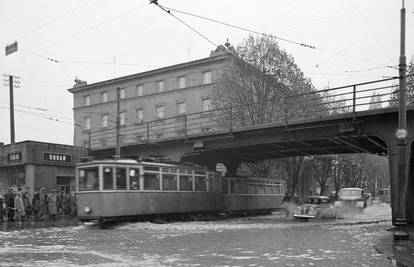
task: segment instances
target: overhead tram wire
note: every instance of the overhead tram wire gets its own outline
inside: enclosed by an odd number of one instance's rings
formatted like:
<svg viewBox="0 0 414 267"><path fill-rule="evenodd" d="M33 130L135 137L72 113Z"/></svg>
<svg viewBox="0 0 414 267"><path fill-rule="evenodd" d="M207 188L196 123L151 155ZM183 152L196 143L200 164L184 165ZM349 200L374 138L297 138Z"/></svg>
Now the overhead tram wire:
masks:
<svg viewBox="0 0 414 267"><path fill-rule="evenodd" d="M390 57L388 52L380 41L370 25L368 21L364 15L362 13L360 9L357 4L356 4L354 0L352 0L352 2L359 14L365 22L367 25L369 30L374 37L377 42L382 49L384 53L390 62L392 63L392 59Z"/></svg>
<svg viewBox="0 0 414 267"><path fill-rule="evenodd" d="M23 34L14 39L19 40L20 40L28 36L53 23L63 18L89 4L92 0L88 0L87 2L77 6L76 7L49 21L44 23L38 27L33 30Z"/></svg>
<svg viewBox="0 0 414 267"><path fill-rule="evenodd" d="M97 24L91 26L79 32L73 34L67 37L48 44L33 51L28 51L28 54L15 60L8 63L2 66L0 66L0 68L3 68L16 61L24 59L34 54L42 57L44 57L38 54L37 53L37 52L55 45L68 40L85 33L101 26L115 20L127 15L128 15L147 6L149 4L145 4L122 13L112 17ZM23 50L25 49L20 49Z"/></svg>
<svg viewBox="0 0 414 267"><path fill-rule="evenodd" d="M35 113L22 110L18 109L13 109L17 112L18 112L33 116L45 119L57 122L70 125L75 126L81 127L81 125L78 125L74 123L64 121L57 118L48 116ZM3 109L9 110L9 107L1 106L0 104L0 108Z"/></svg>
<svg viewBox="0 0 414 267"><path fill-rule="evenodd" d="M330 50L300 42L295 41L273 35L259 32L254 30L239 26L206 17L199 15L175 9L160 5L157 0L151 0L150 3L154 4L170 15L172 16L190 28L205 39L211 43L215 45L215 44L188 24L184 22L172 13L171 11L198 18L230 27L238 29L249 32L255 34L279 40L294 44L299 46L316 50L327 53L338 55L344 57L353 58L351 59L362 61L381 66L387 66L384 64L367 59L354 56L335 51Z"/></svg>

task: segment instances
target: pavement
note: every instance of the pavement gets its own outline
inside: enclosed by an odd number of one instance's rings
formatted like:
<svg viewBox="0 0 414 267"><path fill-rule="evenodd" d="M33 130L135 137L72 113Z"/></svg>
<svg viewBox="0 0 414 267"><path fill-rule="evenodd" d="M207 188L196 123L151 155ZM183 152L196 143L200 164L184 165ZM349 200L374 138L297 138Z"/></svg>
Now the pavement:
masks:
<svg viewBox="0 0 414 267"><path fill-rule="evenodd" d="M387 237L382 239L374 245L374 248L380 253L384 255L389 259L393 261L396 266L405 267L414 267L414 240L395 240L391 237ZM410 232L410 238L414 238L414 232ZM390 229L390 231L394 231L394 229Z"/></svg>

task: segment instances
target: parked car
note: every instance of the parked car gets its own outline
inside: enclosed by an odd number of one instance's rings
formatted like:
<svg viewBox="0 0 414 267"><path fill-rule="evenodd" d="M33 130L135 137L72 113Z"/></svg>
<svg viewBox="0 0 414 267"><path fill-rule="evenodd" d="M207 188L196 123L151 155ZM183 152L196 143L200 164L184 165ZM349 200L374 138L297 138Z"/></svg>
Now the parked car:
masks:
<svg viewBox="0 0 414 267"><path fill-rule="evenodd" d="M333 207L330 203L330 201L329 197L325 196L308 196L304 204L297 207L296 208L294 213L293 216L295 219L307 219L320 218L321 215L327 210L333 209Z"/></svg>

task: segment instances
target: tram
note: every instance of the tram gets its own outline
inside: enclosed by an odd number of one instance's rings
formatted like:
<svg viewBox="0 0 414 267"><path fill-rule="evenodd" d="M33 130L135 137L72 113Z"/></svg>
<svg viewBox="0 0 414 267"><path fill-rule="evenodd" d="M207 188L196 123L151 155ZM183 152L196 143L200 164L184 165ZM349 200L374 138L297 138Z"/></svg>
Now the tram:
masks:
<svg viewBox="0 0 414 267"><path fill-rule="evenodd" d="M93 160L88 162L79 163L76 167L76 192L77 214L81 221L109 221L149 215L197 213L214 213L247 210L271 210L280 208L284 193L284 186L283 181L278 182L257 178L253 179L243 178L221 178L221 174L193 164L182 164L114 158L114 159Z"/></svg>

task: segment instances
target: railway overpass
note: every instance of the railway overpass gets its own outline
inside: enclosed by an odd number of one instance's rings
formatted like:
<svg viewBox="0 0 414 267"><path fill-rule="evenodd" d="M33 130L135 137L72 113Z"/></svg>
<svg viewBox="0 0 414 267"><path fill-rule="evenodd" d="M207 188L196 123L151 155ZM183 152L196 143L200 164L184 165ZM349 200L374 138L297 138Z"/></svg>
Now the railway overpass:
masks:
<svg viewBox="0 0 414 267"><path fill-rule="evenodd" d="M138 132L145 132L145 138L121 147L121 156L126 157L148 156L156 154L165 155L174 160L191 161L214 168L218 162L225 164L230 176L234 175L239 165L245 162L256 162L265 159L283 158L297 156L352 153L370 153L387 156L389 160L391 184L391 195L393 222L402 214L406 214L408 225L414 225L414 165L413 158L414 122L414 106L408 106L407 118L406 159L401 165L399 160L403 145L397 139L395 134L398 127L398 108L392 102L390 97L395 91L395 85L380 85L376 82L335 88L286 98L281 101L281 107L277 117L268 116L271 112L267 111L262 114L255 114L256 121L245 122L236 116L247 109L243 107L228 107L203 113L192 114L147 123L144 129L133 128ZM91 147L91 154L98 158L114 155L115 148L101 149ZM409 181L400 178L399 172L401 168L405 169ZM386 100L373 100L373 95L381 95ZM159 134L160 129L164 129L162 137ZM385 78L381 83L389 81Z"/></svg>

